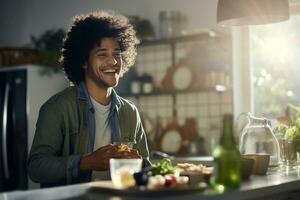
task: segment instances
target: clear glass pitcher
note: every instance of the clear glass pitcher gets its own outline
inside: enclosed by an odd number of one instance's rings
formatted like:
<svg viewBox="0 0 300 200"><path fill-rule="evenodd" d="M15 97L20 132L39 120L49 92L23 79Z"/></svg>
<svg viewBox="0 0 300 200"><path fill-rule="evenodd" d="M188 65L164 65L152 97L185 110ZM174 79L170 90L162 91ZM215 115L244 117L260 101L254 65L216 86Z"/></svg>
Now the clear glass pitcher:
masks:
<svg viewBox="0 0 300 200"><path fill-rule="evenodd" d="M254 117L251 113L247 113L248 120L248 124L244 127L241 135L240 144L240 153L243 154L270 154L270 160L269 167L275 167L279 165L280 155L279 143L273 132L271 128L270 122L271 121L265 118L260 118Z"/></svg>

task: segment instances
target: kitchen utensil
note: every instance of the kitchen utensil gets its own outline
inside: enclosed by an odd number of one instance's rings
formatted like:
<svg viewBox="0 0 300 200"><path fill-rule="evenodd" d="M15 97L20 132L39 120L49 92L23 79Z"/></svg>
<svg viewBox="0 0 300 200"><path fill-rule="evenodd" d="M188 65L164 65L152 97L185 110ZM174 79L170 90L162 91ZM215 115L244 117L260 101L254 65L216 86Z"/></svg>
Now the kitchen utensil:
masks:
<svg viewBox="0 0 300 200"><path fill-rule="evenodd" d="M264 118L260 118L254 117L251 113L247 113L248 120L248 124L243 129L240 141L240 151L242 155L245 154L269 154L270 156L270 164L269 162L270 167L274 167L279 165L279 157L280 153L279 144L271 128L270 127L270 122L268 119Z"/></svg>

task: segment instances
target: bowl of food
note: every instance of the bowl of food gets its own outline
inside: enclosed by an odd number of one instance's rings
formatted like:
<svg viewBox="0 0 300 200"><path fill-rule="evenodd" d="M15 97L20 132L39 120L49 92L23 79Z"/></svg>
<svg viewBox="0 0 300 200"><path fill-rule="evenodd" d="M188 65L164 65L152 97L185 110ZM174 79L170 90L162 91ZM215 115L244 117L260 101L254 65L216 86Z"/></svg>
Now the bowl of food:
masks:
<svg viewBox="0 0 300 200"><path fill-rule="evenodd" d="M161 160L154 165L150 167L145 168L138 172L134 174L135 181L137 186L142 186L148 189L152 189L171 188L179 188L183 187L187 184L189 179L185 176L181 176L180 173L181 169L177 166L173 166L171 160L165 158Z"/></svg>
<svg viewBox="0 0 300 200"><path fill-rule="evenodd" d="M177 166L178 167L182 169L180 173L181 176L185 176L189 177L189 184L191 185L198 184L202 182L204 182L208 183L210 178L212 174L213 169L212 167L208 167L204 165L200 164L196 165L191 163L178 163Z"/></svg>

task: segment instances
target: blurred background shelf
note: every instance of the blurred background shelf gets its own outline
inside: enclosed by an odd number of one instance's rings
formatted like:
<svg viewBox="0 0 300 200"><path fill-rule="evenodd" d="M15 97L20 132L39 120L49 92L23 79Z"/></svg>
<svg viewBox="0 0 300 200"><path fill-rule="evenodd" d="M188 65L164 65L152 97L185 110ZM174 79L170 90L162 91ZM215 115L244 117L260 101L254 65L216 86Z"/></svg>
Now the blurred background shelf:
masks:
<svg viewBox="0 0 300 200"><path fill-rule="evenodd" d="M210 31L197 34L163 39L142 41L138 49L138 55L135 66L120 80L120 84L117 88L118 94L132 101L137 105L142 117L144 127L148 137L150 150L158 150L174 156L197 156L210 155L211 147L215 145L218 140L220 130L222 113L232 113L233 105L232 106L231 49L231 38L226 34Z"/></svg>

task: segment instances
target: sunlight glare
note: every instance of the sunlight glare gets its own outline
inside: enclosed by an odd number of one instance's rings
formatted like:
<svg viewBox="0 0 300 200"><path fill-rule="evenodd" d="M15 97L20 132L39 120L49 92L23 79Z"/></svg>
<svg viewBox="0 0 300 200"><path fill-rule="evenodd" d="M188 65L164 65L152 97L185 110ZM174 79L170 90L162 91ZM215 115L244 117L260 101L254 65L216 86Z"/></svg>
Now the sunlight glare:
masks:
<svg viewBox="0 0 300 200"><path fill-rule="evenodd" d="M289 92L288 90L286 94L288 97L292 97L294 95L293 91L289 90Z"/></svg>
<svg viewBox="0 0 300 200"><path fill-rule="evenodd" d="M261 52L264 54L265 58L267 58L271 61L276 62L285 63L290 60L290 59L293 54L293 46L287 37L284 37L283 35L281 36L273 36L265 37L265 38L262 42L260 48L261 48Z"/></svg>

